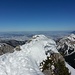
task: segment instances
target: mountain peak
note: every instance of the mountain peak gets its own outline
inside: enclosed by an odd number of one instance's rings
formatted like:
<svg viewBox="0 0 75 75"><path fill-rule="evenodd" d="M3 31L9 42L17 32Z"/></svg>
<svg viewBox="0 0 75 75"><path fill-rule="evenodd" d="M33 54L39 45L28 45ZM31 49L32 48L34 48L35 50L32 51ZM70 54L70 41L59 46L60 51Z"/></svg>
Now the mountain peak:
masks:
<svg viewBox="0 0 75 75"><path fill-rule="evenodd" d="M72 34L69 36L75 38L75 34Z"/></svg>
<svg viewBox="0 0 75 75"><path fill-rule="evenodd" d="M2 55L0 58L0 75L8 75L6 74L11 75L43 75L43 74L40 70L39 68L40 64L43 60L47 59L46 53L49 51L51 51L55 53L59 53L58 52L56 48L56 43L51 39L50 39L43 35L36 35L34 36L25 44L21 46L20 47L21 50L20 51L16 51L10 54L9 53L7 54Z"/></svg>
<svg viewBox="0 0 75 75"><path fill-rule="evenodd" d="M72 34L66 38L70 39L68 40L75 41L75 34Z"/></svg>
<svg viewBox="0 0 75 75"><path fill-rule="evenodd" d="M34 40L41 41L39 40L44 40L49 39L44 35L35 35L31 38Z"/></svg>
<svg viewBox="0 0 75 75"><path fill-rule="evenodd" d="M46 53L49 51L51 51L55 53L59 53L58 52L56 48L56 44L54 40L50 39L43 35L37 35L33 36L30 40L31 41L28 41L25 45L21 46L22 51L23 51L28 54L32 56L30 57L32 57L36 60L38 64L44 60L42 59L46 59ZM38 60L38 58L39 58L39 59Z"/></svg>

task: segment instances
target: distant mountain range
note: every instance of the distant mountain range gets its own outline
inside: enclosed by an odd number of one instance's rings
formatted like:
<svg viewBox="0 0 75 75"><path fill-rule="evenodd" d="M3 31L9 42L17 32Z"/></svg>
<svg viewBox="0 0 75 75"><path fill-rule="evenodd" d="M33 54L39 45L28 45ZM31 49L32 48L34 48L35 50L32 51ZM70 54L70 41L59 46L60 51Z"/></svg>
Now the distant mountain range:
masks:
<svg viewBox="0 0 75 75"><path fill-rule="evenodd" d="M74 34L75 34L75 31L70 32Z"/></svg>

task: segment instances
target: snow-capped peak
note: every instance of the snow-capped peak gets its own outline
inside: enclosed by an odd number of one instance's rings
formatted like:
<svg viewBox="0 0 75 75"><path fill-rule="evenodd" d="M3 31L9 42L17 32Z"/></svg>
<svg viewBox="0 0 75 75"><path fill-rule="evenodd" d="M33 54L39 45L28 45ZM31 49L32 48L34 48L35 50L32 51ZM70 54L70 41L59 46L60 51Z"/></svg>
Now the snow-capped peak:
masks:
<svg viewBox="0 0 75 75"><path fill-rule="evenodd" d="M32 56L38 63L38 64L44 60L42 59L46 59L46 52L51 50L52 51L55 53L59 53L58 52L56 48L56 44L52 39L48 39L46 36L42 35L36 35L32 37L31 41L26 43L25 45L21 46L21 49L26 53ZM39 59L38 60L38 58L39 58Z"/></svg>
<svg viewBox="0 0 75 75"><path fill-rule="evenodd" d="M66 56L73 54L75 51L75 34L71 34L71 35L65 37L59 40L57 44L59 46L56 48L59 48L57 49L61 51L62 50Z"/></svg>
<svg viewBox="0 0 75 75"><path fill-rule="evenodd" d="M40 40L38 39L42 40L40 39L45 39L46 37L46 39L48 38L44 35L35 35L31 38L34 38Z"/></svg>
<svg viewBox="0 0 75 75"><path fill-rule="evenodd" d="M75 38L75 34L71 34L70 36Z"/></svg>
<svg viewBox="0 0 75 75"><path fill-rule="evenodd" d="M43 75L43 74L39 69L40 62L42 62L45 58L46 60L47 55L46 57L46 52L51 50L52 51L58 53L57 49L56 48L56 43L52 40L47 38L46 36L42 35L36 35L32 37L27 43L20 47L21 49L21 51L14 51L16 52L9 54L10 53L6 54L5 54L1 56L0 57L0 75Z"/></svg>
<svg viewBox="0 0 75 75"><path fill-rule="evenodd" d="M75 41L75 34L72 34L66 38L70 39L68 40Z"/></svg>

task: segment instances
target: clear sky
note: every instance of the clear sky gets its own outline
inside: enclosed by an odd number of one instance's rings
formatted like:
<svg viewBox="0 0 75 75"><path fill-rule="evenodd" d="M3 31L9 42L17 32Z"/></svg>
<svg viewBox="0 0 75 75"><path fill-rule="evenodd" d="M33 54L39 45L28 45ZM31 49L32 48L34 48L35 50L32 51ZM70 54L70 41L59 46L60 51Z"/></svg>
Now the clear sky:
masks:
<svg viewBox="0 0 75 75"><path fill-rule="evenodd" d="M75 30L75 0L0 0L0 31L61 31L59 30L63 31L70 30Z"/></svg>

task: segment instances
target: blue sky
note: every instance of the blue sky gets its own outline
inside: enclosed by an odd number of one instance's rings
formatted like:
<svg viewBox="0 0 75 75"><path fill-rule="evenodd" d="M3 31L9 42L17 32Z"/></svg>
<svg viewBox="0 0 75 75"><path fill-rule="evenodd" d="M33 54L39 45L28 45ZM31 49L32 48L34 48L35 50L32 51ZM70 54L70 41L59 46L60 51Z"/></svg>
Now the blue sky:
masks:
<svg viewBox="0 0 75 75"><path fill-rule="evenodd" d="M75 30L75 0L0 0L0 31L60 31Z"/></svg>

